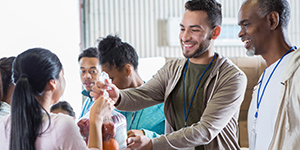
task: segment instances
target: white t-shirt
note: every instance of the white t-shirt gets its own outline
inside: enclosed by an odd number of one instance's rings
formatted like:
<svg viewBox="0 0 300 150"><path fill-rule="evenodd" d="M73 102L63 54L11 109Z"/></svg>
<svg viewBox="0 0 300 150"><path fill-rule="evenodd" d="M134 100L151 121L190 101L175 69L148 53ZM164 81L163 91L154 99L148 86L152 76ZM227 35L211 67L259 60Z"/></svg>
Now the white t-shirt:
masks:
<svg viewBox="0 0 300 150"><path fill-rule="evenodd" d="M254 118L257 107L257 92L252 98L249 109L248 114L248 132L249 146L250 150L267 150L269 146L273 136L275 123L277 117L279 105L281 101L279 98L279 94L284 86L281 82L287 64L290 57L293 52L291 52L284 57L277 67L272 76L266 88L262 99L260 104L258 113L258 117L256 121L256 140L254 140L252 131L253 129ZM263 91L265 85L271 73L279 60L271 65L265 70L265 74L263 80L259 93L259 99ZM260 82L253 90L254 91L258 91ZM262 75L259 80L261 82ZM255 149L254 147L255 144Z"/></svg>

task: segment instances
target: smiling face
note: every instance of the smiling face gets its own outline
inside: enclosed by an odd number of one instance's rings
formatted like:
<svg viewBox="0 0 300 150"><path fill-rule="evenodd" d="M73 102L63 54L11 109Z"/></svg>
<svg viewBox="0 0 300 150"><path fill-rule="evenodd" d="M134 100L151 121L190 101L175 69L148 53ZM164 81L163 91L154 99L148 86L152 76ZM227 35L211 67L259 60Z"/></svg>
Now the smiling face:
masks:
<svg viewBox="0 0 300 150"><path fill-rule="evenodd" d="M179 36L183 53L183 55L187 58L195 58L206 52L209 48L211 44L211 29L209 25L207 20L208 20L207 12L203 11L191 11L187 10L184 15L182 21L180 25L181 29L180 35Z"/></svg>
<svg viewBox="0 0 300 150"><path fill-rule="evenodd" d="M268 38L270 38L268 27L267 17L261 17L259 14L259 10L258 5L256 1L249 1L242 6L239 12L238 19L238 25L239 25L241 29L238 36L241 38L242 42L244 42L244 47L249 51L254 51L255 56L256 55L260 55L264 53L265 53L265 49L267 49L268 43L267 45Z"/></svg>
<svg viewBox="0 0 300 150"><path fill-rule="evenodd" d="M80 75L82 83L86 91L91 91L93 86L95 85L95 84L97 80L98 82L100 73L99 74L100 67L98 58L92 57L82 57L79 62L80 68Z"/></svg>

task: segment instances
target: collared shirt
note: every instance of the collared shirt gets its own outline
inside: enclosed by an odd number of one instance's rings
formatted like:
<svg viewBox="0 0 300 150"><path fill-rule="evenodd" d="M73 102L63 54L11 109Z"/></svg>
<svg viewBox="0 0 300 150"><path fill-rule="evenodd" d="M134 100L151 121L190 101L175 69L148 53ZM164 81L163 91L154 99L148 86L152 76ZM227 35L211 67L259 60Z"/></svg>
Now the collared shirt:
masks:
<svg viewBox="0 0 300 150"><path fill-rule="evenodd" d="M81 93L83 94L81 95L87 96L86 100L84 102L82 111L79 117L79 119L83 117L88 111L89 113L89 111L91 107L94 103L94 101L93 101L91 96L89 94L91 93L85 90L84 89Z"/></svg>
<svg viewBox="0 0 300 150"><path fill-rule="evenodd" d="M254 93L250 105L248 113L248 137L250 145L249 144L250 149L255 150L267 150L270 144L273 137L275 124L281 101L280 93L284 85L282 82L282 78L284 74L289 60L293 52L286 55L276 69L266 88L263 96L261 102L258 113L258 117L256 121L256 139L252 139L251 137L254 121L254 116L257 108L257 99L258 85L262 84L259 97L261 97L262 92L267 81L271 73L279 60L278 60L268 67L266 69L263 81L262 83L260 82L262 77L260 77L259 82L254 88Z"/></svg>

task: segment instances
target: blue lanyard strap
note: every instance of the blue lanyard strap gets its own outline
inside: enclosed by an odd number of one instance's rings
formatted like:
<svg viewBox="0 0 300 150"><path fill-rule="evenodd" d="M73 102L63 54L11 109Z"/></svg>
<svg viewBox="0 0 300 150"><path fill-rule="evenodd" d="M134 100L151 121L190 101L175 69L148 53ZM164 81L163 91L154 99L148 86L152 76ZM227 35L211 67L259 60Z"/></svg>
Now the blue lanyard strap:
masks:
<svg viewBox="0 0 300 150"><path fill-rule="evenodd" d="M183 99L184 111L185 123L185 127L187 126L186 124L187 120L190 110L192 103L198 87L199 87L200 82L205 73L214 60L216 56L216 53L214 53L214 56L212 60L206 68L202 74L198 82L193 94L188 110L187 114L186 112L185 99L185 78L188 65L189 61L189 58L186 63L185 68L183 79Z"/></svg>
<svg viewBox="0 0 300 150"><path fill-rule="evenodd" d="M255 114L255 118L259 117L258 116L258 113L259 107L261 103L262 99L263 96L267 86L274 72L279 64L282 60L288 53L294 49L298 49L296 48L298 47L294 46L284 54L277 63L273 70L272 71L263 89L261 96L259 98L259 95L262 83L265 73L266 69L264 70L261 81L260 82L259 88L257 94L257 109Z"/></svg>
<svg viewBox="0 0 300 150"><path fill-rule="evenodd" d="M132 128L133 122L135 120L136 114L138 112L131 112L133 113L130 123L129 130L133 129ZM127 112L125 112L125 116L127 119Z"/></svg>

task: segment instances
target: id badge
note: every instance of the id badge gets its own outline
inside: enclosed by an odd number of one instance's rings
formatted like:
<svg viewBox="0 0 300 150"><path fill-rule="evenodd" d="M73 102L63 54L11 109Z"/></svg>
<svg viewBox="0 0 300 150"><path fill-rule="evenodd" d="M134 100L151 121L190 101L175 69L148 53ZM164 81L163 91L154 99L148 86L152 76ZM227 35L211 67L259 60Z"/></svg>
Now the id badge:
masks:
<svg viewBox="0 0 300 150"><path fill-rule="evenodd" d="M256 138L257 134L256 133L256 122L257 118L255 118L253 123L253 127L250 134L250 137L249 150L254 150L255 148L256 142Z"/></svg>

